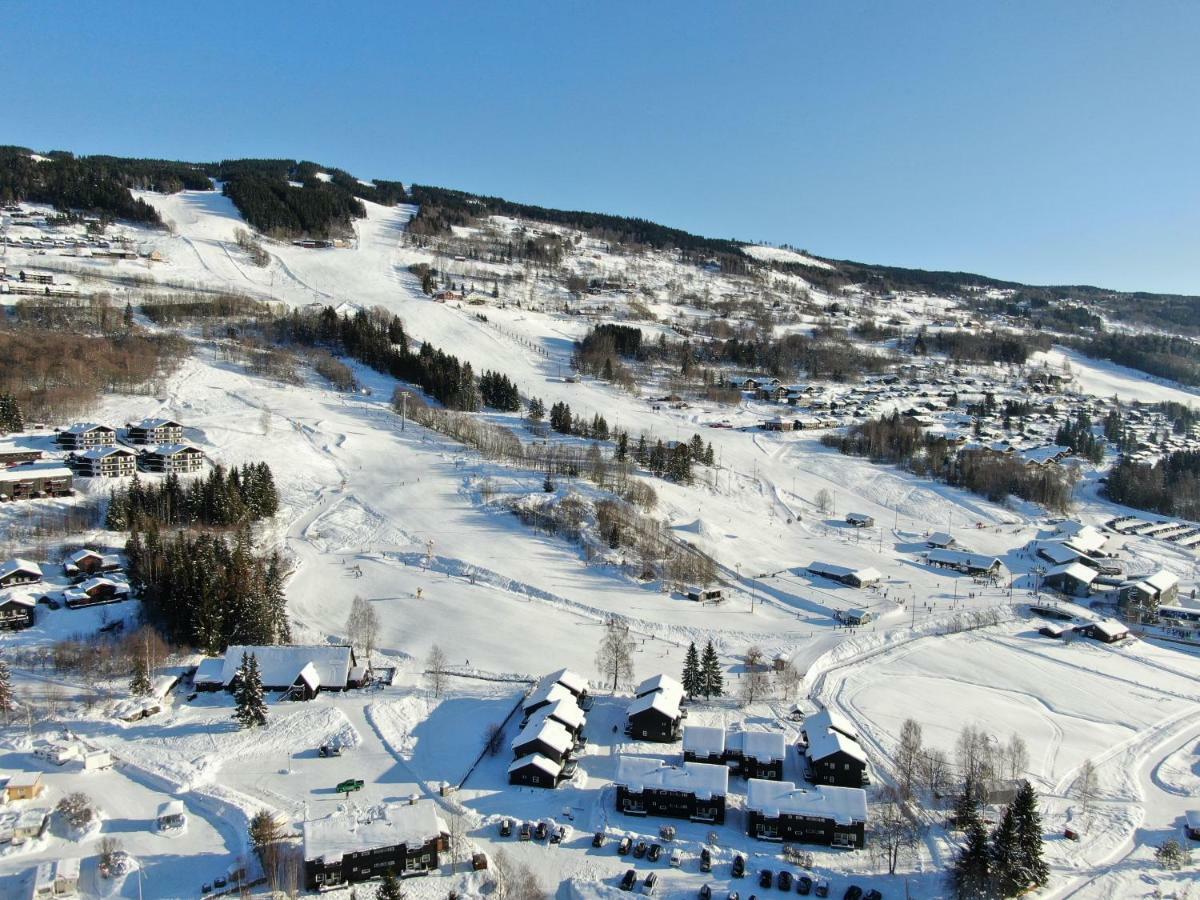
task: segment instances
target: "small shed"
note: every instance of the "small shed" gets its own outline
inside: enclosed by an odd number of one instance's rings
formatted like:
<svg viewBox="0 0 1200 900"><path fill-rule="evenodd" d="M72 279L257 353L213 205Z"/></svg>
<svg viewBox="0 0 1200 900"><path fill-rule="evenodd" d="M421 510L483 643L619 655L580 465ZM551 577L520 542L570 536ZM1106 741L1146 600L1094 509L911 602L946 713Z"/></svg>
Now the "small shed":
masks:
<svg viewBox="0 0 1200 900"><path fill-rule="evenodd" d="M687 599L696 602L713 602L723 600L723 590L718 587L706 587L692 586L687 589L685 593Z"/></svg>
<svg viewBox="0 0 1200 900"><path fill-rule="evenodd" d="M112 757L108 750L93 750L84 753L81 758L83 769L85 771L96 771L111 768L113 763Z"/></svg>
<svg viewBox="0 0 1200 900"><path fill-rule="evenodd" d="M5 786L5 798L10 801L35 799L43 793L45 789L41 773L35 772L20 772L11 776Z"/></svg>
<svg viewBox="0 0 1200 900"><path fill-rule="evenodd" d="M875 521L873 517L869 515L861 513L851 512L846 515L845 521L850 525L857 528L865 528L874 527Z"/></svg>

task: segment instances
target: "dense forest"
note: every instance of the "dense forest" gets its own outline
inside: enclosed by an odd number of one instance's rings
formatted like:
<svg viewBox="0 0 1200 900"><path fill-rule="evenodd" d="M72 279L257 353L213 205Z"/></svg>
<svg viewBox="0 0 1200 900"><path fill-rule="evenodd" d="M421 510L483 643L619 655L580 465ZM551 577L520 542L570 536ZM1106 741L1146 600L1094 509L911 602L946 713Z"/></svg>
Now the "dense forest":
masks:
<svg viewBox="0 0 1200 900"><path fill-rule="evenodd" d="M1068 341L1069 345L1089 356L1108 360L1162 378L1188 385L1200 385L1200 342L1172 335L1107 332L1092 338Z"/></svg>
<svg viewBox="0 0 1200 900"><path fill-rule="evenodd" d="M1105 493L1112 502L1169 516L1176 516L1193 520L1200 519L1200 451L1179 451L1168 455L1152 465L1123 459L1109 473Z"/></svg>
<svg viewBox="0 0 1200 900"><path fill-rule="evenodd" d="M266 463L253 463L226 471L221 465L214 466L206 477L183 481L174 472L161 481L143 483L135 473L129 484L112 490L106 518L106 527L112 530L144 531L151 527L198 526L222 528L248 524L274 515L278 508L278 499L272 472Z"/></svg>
<svg viewBox="0 0 1200 900"><path fill-rule="evenodd" d="M209 654L217 654L230 644L274 644L291 640L283 587L287 573L278 552L262 555L254 553L247 531L239 532L232 540L206 532L194 533L180 531L169 537L162 537L155 527L143 534L134 531L125 545L131 583L141 597L146 617L174 644L194 647Z"/></svg>
<svg viewBox="0 0 1200 900"><path fill-rule="evenodd" d="M873 462L895 464L919 476L934 478L984 496L994 502L1004 502L1010 495L1039 503L1056 512L1064 511L1069 507L1073 485L1070 471L1057 465L1028 466L1021 460L983 449L959 450L940 436L925 434L921 428L896 414L852 426L843 433L825 435L821 442L844 454L865 457Z"/></svg>

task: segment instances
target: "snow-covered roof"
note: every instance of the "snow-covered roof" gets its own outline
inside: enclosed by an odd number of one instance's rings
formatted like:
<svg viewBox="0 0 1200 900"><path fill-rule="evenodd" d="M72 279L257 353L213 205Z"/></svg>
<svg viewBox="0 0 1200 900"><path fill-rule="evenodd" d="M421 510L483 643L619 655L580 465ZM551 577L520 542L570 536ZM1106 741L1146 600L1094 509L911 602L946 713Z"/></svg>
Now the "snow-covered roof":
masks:
<svg viewBox="0 0 1200 900"><path fill-rule="evenodd" d="M74 424L62 430L66 433L74 435L82 435L96 430L113 431L111 427L106 425L88 422Z"/></svg>
<svg viewBox="0 0 1200 900"><path fill-rule="evenodd" d="M508 768L509 774L531 765L543 771L552 777L558 777L562 770L562 764L554 761L541 754L536 753L523 756L514 761Z"/></svg>
<svg viewBox="0 0 1200 900"><path fill-rule="evenodd" d="M103 559L103 555L96 551L88 548L82 548L68 555L65 562L76 564L88 558L94 557L99 559Z"/></svg>
<svg viewBox="0 0 1200 900"><path fill-rule="evenodd" d="M810 759L817 760L825 758L840 751L865 764L867 760L865 752L861 745L855 740L832 728L827 728L822 732L815 734L810 730L805 729L809 741L807 753Z"/></svg>
<svg viewBox="0 0 1200 900"><path fill-rule="evenodd" d="M320 687L320 677L313 663L309 662L299 672L298 679L303 681L310 690L317 691Z"/></svg>
<svg viewBox="0 0 1200 900"><path fill-rule="evenodd" d="M782 815L804 816L830 819L841 825L867 821L867 799L864 789L833 786L816 786L806 789L797 789L793 782L748 779L746 808L773 819Z"/></svg>
<svg viewBox="0 0 1200 900"><path fill-rule="evenodd" d="M577 695L585 693L587 689L587 681L580 675L569 669L563 668L544 677L540 683L545 684L557 684L561 685Z"/></svg>
<svg viewBox="0 0 1200 900"><path fill-rule="evenodd" d="M692 753L699 756L722 756L725 749L725 731L722 727L694 726L690 725L683 728L682 746L684 753Z"/></svg>
<svg viewBox="0 0 1200 900"><path fill-rule="evenodd" d="M1019 455L1026 461L1038 464L1044 464L1058 459L1070 453L1070 448L1060 445L1048 445L1022 450Z"/></svg>
<svg viewBox="0 0 1200 900"><path fill-rule="evenodd" d="M636 698L631 702L627 709L627 715L632 716L653 709L661 713L668 718L675 719L680 718L680 702L683 696L674 692L664 691L655 691Z"/></svg>
<svg viewBox="0 0 1200 900"><path fill-rule="evenodd" d="M525 728L536 727L543 721L550 719L561 723L571 729L580 729L586 722L586 715L575 703L564 699L560 699L546 706L539 708L526 723Z"/></svg>
<svg viewBox="0 0 1200 900"><path fill-rule="evenodd" d="M415 850L447 831L446 825L438 815L433 801L421 800L414 804L394 803L371 809L371 820L360 822L352 812L340 812L320 819L304 821L303 826L304 860L321 860L327 863L336 863L347 853L404 845Z"/></svg>
<svg viewBox="0 0 1200 900"><path fill-rule="evenodd" d="M1162 569L1142 580L1160 593L1171 589L1178 585L1179 579L1172 573L1164 569Z"/></svg>
<svg viewBox="0 0 1200 900"><path fill-rule="evenodd" d="M511 742L510 747L515 752L518 748L539 742L553 749L559 753L565 753L574 743L574 738L561 723L547 718L538 727L528 727L520 732Z"/></svg>
<svg viewBox="0 0 1200 900"><path fill-rule="evenodd" d="M951 546L957 542L954 537L944 532L935 532L926 537L926 542L929 546L942 548Z"/></svg>
<svg viewBox="0 0 1200 900"><path fill-rule="evenodd" d="M639 697L649 692L661 690L675 692L682 695L683 691L682 684L667 674L658 674L642 681L635 689L634 694Z"/></svg>
<svg viewBox="0 0 1200 900"><path fill-rule="evenodd" d="M1089 554L1094 553L1102 549L1108 541L1108 536L1094 526L1086 525L1072 521L1058 523L1056 531L1067 538L1071 543Z"/></svg>
<svg viewBox="0 0 1200 900"><path fill-rule="evenodd" d="M829 707L825 707L807 718L804 722L803 729L810 738L814 734L822 733L826 730L831 728L857 741L858 731L850 720L838 711Z"/></svg>
<svg viewBox="0 0 1200 900"><path fill-rule="evenodd" d="M1054 566L1045 573L1047 578L1060 575L1065 575L1085 584L1090 584L1099 576L1096 571L1078 562L1071 562L1062 565Z"/></svg>
<svg viewBox="0 0 1200 900"><path fill-rule="evenodd" d="M730 750L740 751L743 756L760 762L784 760L786 741L782 732L758 730L731 731L727 737L727 745Z"/></svg>
<svg viewBox="0 0 1200 900"><path fill-rule="evenodd" d="M200 662L193 677L193 683L197 685L202 684L223 684L222 678L224 659L220 657L206 658Z"/></svg>
<svg viewBox="0 0 1200 900"><path fill-rule="evenodd" d="M1116 638L1128 634L1128 629L1124 624L1112 619L1104 619L1090 623L1089 627L1094 633L1107 638Z"/></svg>
<svg viewBox="0 0 1200 900"><path fill-rule="evenodd" d="M42 778L42 774L38 772L18 772L10 776L5 786L8 788L24 788L33 787L40 783Z"/></svg>
<svg viewBox="0 0 1200 900"><path fill-rule="evenodd" d="M41 577L43 572L37 563L21 558L13 558L0 565L0 580L18 572L23 572Z"/></svg>
<svg viewBox="0 0 1200 900"><path fill-rule="evenodd" d="M872 567L868 567L860 569L854 569L839 565L815 561L807 567L809 572L836 580L843 580L853 575L862 584L868 584L881 580L883 576L879 571Z"/></svg>
<svg viewBox="0 0 1200 900"><path fill-rule="evenodd" d="M927 555L928 561L953 566L962 566L974 569L985 570L992 568L1000 563L999 558L957 550L945 548L936 548L930 550Z"/></svg>
<svg viewBox="0 0 1200 900"><path fill-rule="evenodd" d="M148 430L152 430L167 427L177 427L181 428L182 424L174 420L165 418L148 418L136 423L132 423L132 427Z"/></svg>
<svg viewBox="0 0 1200 900"><path fill-rule="evenodd" d="M204 453L200 449L190 444L184 443L173 443L168 444L146 447L143 452L149 455L164 457L174 456L185 452Z"/></svg>
<svg viewBox="0 0 1200 900"><path fill-rule="evenodd" d="M543 682L523 701L523 710L528 710L540 704L551 703L561 700L570 700L574 703L574 694L564 686L555 682Z"/></svg>
<svg viewBox="0 0 1200 900"><path fill-rule="evenodd" d="M166 801L159 805L157 813L157 818L161 818L185 815L185 805L180 799Z"/></svg>
<svg viewBox="0 0 1200 900"><path fill-rule="evenodd" d="M652 789L691 793L699 799L709 799L715 796L723 796L727 793L729 772L726 766L703 763L686 762L679 766L670 766L655 758L620 756L615 781L632 791L637 792Z"/></svg>
<svg viewBox="0 0 1200 900"><path fill-rule="evenodd" d="M1044 558L1056 564L1066 564L1087 555L1083 550L1064 541L1041 541L1038 546L1038 554Z"/></svg>
<svg viewBox="0 0 1200 900"><path fill-rule="evenodd" d="M23 594L13 593L6 593L0 596L0 606L4 606L11 603L32 608L36 607L36 600Z"/></svg>
<svg viewBox="0 0 1200 900"><path fill-rule="evenodd" d="M231 645L224 656L221 683L227 686L233 681L241 664L243 653L255 655L263 685L269 688L289 687L295 683L301 672L311 665L315 669L320 685L328 687L344 687L347 683L352 657L351 647L344 645L299 645L253 646Z"/></svg>
<svg viewBox="0 0 1200 900"><path fill-rule="evenodd" d="M100 447L93 447L83 451L74 454L75 458L89 460L101 460L115 455L128 456L134 456L135 452L125 447L115 446L102 446Z"/></svg>

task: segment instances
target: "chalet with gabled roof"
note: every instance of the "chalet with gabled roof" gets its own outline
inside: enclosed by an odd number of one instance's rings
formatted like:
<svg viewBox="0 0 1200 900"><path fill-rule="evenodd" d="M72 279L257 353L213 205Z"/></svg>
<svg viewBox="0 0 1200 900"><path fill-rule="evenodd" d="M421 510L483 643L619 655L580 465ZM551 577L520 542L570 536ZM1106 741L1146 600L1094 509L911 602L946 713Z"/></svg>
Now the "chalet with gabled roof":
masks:
<svg viewBox="0 0 1200 900"><path fill-rule="evenodd" d="M145 447L139 452L137 458L137 466L143 471L150 473L177 474L189 474L202 470L206 455L199 449L189 444L175 443Z"/></svg>
<svg viewBox="0 0 1200 900"><path fill-rule="evenodd" d="M183 438L183 426L175 420L164 418L149 418L136 423L127 423L127 438L130 443L140 445L166 445L182 443Z"/></svg>
<svg viewBox="0 0 1200 900"><path fill-rule="evenodd" d="M833 786L823 786L806 789L798 788L791 782L752 779L748 782L746 805L749 836L765 841L815 843L836 847L859 848L864 847L867 816L867 801L864 789Z"/></svg>
<svg viewBox="0 0 1200 900"><path fill-rule="evenodd" d="M0 629L11 630L19 630L31 627L35 624L36 614L36 601L32 598L17 594L0 597Z"/></svg>
<svg viewBox="0 0 1200 900"><path fill-rule="evenodd" d="M699 763L685 763L681 766L670 766L655 758L620 756L614 781L617 786L616 809L624 814L640 816L654 815L717 824L724 823L729 771L726 767Z"/></svg>
<svg viewBox="0 0 1200 900"><path fill-rule="evenodd" d="M101 424L85 422L77 423L57 432L56 441L63 449L71 451L82 451L94 447L113 446L116 442L116 431L109 426Z"/></svg>
<svg viewBox="0 0 1200 900"><path fill-rule="evenodd" d="M0 565L0 588L8 588L20 585L37 583L42 580L43 574L40 566L35 562L19 558L13 558Z"/></svg>
<svg viewBox="0 0 1200 900"><path fill-rule="evenodd" d="M137 453L124 447L112 446L98 446L79 452L73 452L68 458L67 463L79 477L100 477L111 478L131 476L136 472Z"/></svg>
<svg viewBox="0 0 1200 900"><path fill-rule="evenodd" d="M303 849L305 884L309 890L319 890L381 877L390 872L399 877L424 874L440 867L440 855L449 849L449 831L432 800L419 800L412 803L391 803L371 809L362 819L358 810L337 812L320 819L305 821L303 825Z"/></svg>

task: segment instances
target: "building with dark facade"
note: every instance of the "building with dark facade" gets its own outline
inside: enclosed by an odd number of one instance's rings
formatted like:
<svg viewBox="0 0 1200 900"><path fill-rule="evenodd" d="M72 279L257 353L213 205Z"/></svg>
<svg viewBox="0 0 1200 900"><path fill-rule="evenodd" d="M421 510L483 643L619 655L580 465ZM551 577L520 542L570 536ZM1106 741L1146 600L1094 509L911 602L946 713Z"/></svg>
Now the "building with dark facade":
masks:
<svg viewBox="0 0 1200 900"><path fill-rule="evenodd" d="M746 806L749 835L762 840L815 843L837 847L860 848L864 847L867 816L866 792L860 788L826 787L799 789L791 782L752 779L748 781Z"/></svg>
<svg viewBox="0 0 1200 900"><path fill-rule="evenodd" d="M324 818L303 822L303 849L305 884L308 889L316 890L379 878L390 872L400 877L427 873L439 867L439 855L448 848L448 828L438 815L436 806L430 799L408 804L388 804L374 809L362 820L353 812L336 813Z"/></svg>
<svg viewBox="0 0 1200 900"><path fill-rule="evenodd" d="M724 823L729 772L725 766L697 763L685 763L681 766L670 766L655 758L621 756L618 760L616 810L629 815L643 816L652 815L718 824Z"/></svg>

